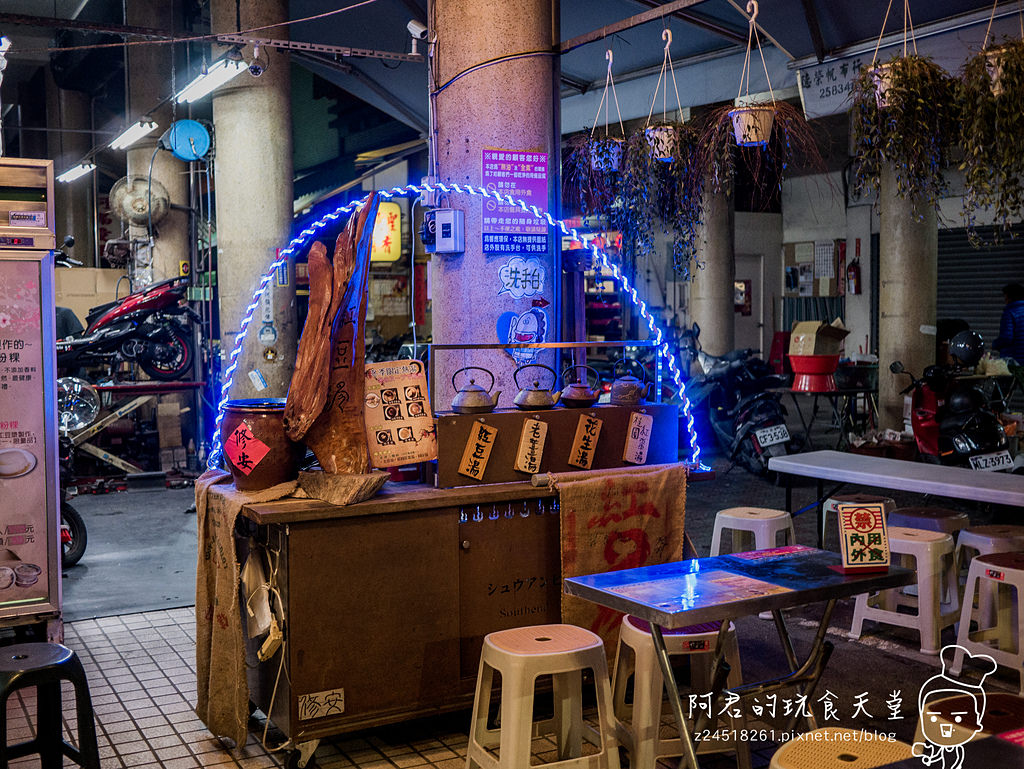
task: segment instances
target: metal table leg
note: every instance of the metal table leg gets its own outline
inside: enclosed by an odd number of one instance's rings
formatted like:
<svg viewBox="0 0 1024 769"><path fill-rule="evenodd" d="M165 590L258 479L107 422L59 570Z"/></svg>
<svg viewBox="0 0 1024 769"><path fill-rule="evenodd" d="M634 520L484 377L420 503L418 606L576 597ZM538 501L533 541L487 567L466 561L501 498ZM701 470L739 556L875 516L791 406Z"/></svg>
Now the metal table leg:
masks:
<svg viewBox="0 0 1024 769"><path fill-rule="evenodd" d="M818 540L817 545L818 549L824 549L825 529L825 517L823 491L823 481L819 479L817 482L817 520Z"/></svg>
<svg viewBox="0 0 1024 769"><path fill-rule="evenodd" d="M678 687L664 641L661 627L651 622L651 633L656 653L668 694L669 703L678 726L683 749L683 753L679 763L680 769L684 769L688 766L692 769L699 769L695 746L684 714Z"/></svg>

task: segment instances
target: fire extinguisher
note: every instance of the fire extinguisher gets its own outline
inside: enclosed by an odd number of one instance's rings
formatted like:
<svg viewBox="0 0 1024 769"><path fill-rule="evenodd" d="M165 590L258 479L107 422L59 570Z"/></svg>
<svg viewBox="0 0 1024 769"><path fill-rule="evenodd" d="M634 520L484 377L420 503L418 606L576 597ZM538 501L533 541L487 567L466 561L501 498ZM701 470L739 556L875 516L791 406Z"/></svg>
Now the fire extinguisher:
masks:
<svg viewBox="0 0 1024 769"><path fill-rule="evenodd" d="M847 267L846 274L846 294L861 294L861 273L859 260L855 258Z"/></svg>

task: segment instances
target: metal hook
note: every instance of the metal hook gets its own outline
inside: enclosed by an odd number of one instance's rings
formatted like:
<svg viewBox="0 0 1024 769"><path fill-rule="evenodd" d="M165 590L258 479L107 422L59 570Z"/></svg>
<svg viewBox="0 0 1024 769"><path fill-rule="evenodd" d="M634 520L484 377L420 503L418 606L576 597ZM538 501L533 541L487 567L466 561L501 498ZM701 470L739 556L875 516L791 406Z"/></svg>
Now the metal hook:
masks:
<svg viewBox="0 0 1024 769"><path fill-rule="evenodd" d="M606 59L608 63L608 69L611 70L613 61L613 52L610 48L606 50Z"/></svg>
<svg viewBox="0 0 1024 769"><path fill-rule="evenodd" d="M759 8L757 0L748 0L746 7L747 14L750 14L749 23L754 24L759 12Z"/></svg>
<svg viewBox="0 0 1024 769"><path fill-rule="evenodd" d="M665 47L666 51L671 46L672 40L672 33L670 29L664 28L662 34L662 39L666 41ZM753 0L750 1L753 2Z"/></svg>

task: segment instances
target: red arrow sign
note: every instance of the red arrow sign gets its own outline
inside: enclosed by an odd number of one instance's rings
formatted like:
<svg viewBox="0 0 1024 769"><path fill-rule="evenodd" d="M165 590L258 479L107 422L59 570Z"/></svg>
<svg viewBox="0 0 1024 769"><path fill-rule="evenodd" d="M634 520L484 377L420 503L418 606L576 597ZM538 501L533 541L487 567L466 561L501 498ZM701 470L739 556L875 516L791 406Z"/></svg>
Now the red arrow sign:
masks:
<svg viewBox="0 0 1024 769"><path fill-rule="evenodd" d="M549 306L550 302L543 298L541 298L532 300L532 307L544 308Z"/></svg>

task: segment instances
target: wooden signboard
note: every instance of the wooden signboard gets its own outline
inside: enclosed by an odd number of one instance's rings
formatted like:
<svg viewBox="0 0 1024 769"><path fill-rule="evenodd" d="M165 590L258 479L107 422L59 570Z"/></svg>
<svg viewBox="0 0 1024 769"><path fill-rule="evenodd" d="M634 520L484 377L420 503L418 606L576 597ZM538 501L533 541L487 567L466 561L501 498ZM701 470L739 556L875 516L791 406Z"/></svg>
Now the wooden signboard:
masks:
<svg viewBox="0 0 1024 769"><path fill-rule="evenodd" d="M547 423L537 419L528 419L524 421L515 463L515 469L520 472L534 474L539 472L542 460L548 427Z"/></svg>
<svg viewBox="0 0 1024 769"><path fill-rule="evenodd" d="M634 464L645 464L652 433L653 416L635 411L630 417L622 458L624 462Z"/></svg>
<svg viewBox="0 0 1024 769"><path fill-rule="evenodd" d="M603 420L591 414L582 414L579 418L575 435L567 464L589 470L593 463L593 459L597 446L603 424Z"/></svg>
<svg viewBox="0 0 1024 769"><path fill-rule="evenodd" d="M499 429L480 422L474 425L464 449L458 473L476 480L480 480L484 478L488 461Z"/></svg>
<svg viewBox="0 0 1024 769"><path fill-rule="evenodd" d="M432 460L437 457L436 433L428 395L423 362L417 360L399 360L365 364L364 418L371 463L375 467L392 467Z"/></svg>
<svg viewBox="0 0 1024 769"><path fill-rule="evenodd" d="M838 505L839 533L843 562L842 568L843 572L887 571L890 564L890 552L888 543L884 504L842 504Z"/></svg>

